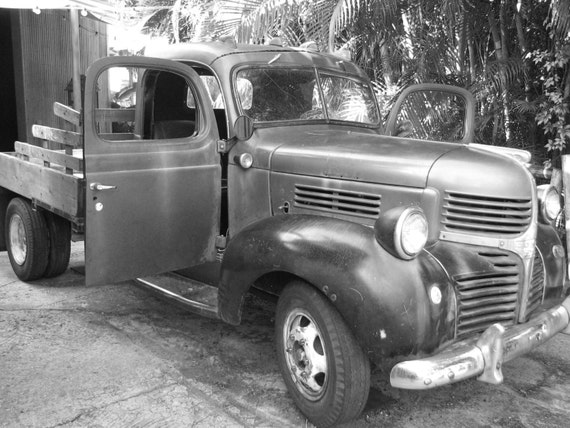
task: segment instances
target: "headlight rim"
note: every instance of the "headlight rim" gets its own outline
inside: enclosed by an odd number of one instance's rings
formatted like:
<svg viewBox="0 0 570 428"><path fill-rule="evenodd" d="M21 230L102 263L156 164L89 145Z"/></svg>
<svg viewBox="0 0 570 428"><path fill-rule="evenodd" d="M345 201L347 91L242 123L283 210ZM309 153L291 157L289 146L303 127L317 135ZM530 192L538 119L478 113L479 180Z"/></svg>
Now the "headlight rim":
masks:
<svg viewBox="0 0 570 428"><path fill-rule="evenodd" d="M540 216L542 221L547 224L552 224L556 219L560 213L562 209L562 204L560 198L560 194L556 188L556 187L549 184L544 184L537 187L540 210ZM558 208L556 212L553 216L549 215L547 209L548 203L547 203L549 196L554 193L556 198L558 202Z"/></svg>
<svg viewBox="0 0 570 428"><path fill-rule="evenodd" d="M403 210L398 219L394 231L394 247L399 257L405 260L410 260L417 257L425 247L429 236L429 224L425 215L421 207L413 205ZM403 230L407 219L414 215L420 215L425 225L425 229L426 229L424 242L417 251L412 252L405 248L403 244Z"/></svg>

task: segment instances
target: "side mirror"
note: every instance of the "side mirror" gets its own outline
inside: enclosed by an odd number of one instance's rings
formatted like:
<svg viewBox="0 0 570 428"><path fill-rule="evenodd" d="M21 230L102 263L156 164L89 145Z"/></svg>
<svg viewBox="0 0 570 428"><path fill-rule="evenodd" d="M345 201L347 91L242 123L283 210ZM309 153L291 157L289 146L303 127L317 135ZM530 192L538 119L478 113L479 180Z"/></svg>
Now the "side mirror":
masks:
<svg viewBox="0 0 570 428"><path fill-rule="evenodd" d="M245 141L249 139L253 134L254 128L254 124L252 119L248 116L243 115L238 117L234 123L234 131L236 138L240 141Z"/></svg>

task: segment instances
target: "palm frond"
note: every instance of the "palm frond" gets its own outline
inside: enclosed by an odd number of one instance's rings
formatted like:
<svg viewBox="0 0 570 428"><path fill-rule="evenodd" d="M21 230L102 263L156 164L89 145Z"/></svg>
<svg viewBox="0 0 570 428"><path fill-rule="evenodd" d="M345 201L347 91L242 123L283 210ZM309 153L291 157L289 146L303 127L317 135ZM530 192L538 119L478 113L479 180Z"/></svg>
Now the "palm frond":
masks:
<svg viewBox="0 0 570 428"><path fill-rule="evenodd" d="M373 20L379 28L380 31L389 32L393 27L395 19L399 19L399 4L398 0L338 0L331 14L330 24L328 34L328 43L329 51L334 51L336 47L335 40L343 30L352 25L360 18L364 15L368 19Z"/></svg>
<svg viewBox="0 0 570 428"><path fill-rule="evenodd" d="M549 23L560 40L564 40L570 32L570 0L552 0L550 5L549 18Z"/></svg>
<svg viewBox="0 0 570 428"><path fill-rule="evenodd" d="M535 100L531 101L517 99L513 101L513 108L512 110L514 113L535 115L537 113L539 106L539 100Z"/></svg>
<svg viewBox="0 0 570 428"><path fill-rule="evenodd" d="M524 79L524 62L519 58L513 57L506 60L488 62L485 74L485 79L492 88L496 91L502 91L518 79Z"/></svg>

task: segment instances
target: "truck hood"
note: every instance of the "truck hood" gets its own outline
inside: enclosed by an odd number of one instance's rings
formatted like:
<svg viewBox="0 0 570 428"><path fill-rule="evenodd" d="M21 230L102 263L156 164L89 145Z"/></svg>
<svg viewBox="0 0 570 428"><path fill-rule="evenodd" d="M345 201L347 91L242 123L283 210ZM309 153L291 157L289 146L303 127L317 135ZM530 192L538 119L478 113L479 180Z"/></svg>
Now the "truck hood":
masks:
<svg viewBox="0 0 570 428"><path fill-rule="evenodd" d="M424 188L432 165L442 156L464 146L448 143L437 143L355 132L335 130L321 130L304 134L302 139L297 138L296 142L286 142L275 149L271 157L271 170L277 172L377 183Z"/></svg>

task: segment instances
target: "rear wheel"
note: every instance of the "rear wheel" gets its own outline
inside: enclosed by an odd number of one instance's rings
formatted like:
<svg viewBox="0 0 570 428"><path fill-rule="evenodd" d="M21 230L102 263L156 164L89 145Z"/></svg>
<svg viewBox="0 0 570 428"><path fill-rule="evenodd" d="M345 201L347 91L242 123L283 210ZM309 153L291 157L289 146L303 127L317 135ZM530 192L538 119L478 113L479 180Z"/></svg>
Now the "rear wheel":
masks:
<svg viewBox="0 0 570 428"><path fill-rule="evenodd" d="M5 227L6 231L6 245L11 265L18 278L24 281L34 280L42 277L48 264L49 247L47 226L44 216L40 212L33 210L30 203L20 198L13 198L7 206Z"/></svg>
<svg viewBox="0 0 570 428"><path fill-rule="evenodd" d="M49 278L57 276L63 273L67 268L69 263L71 248L71 226L69 221L50 212L45 212L45 217L49 238L49 253L47 266L43 276Z"/></svg>
<svg viewBox="0 0 570 428"><path fill-rule="evenodd" d="M276 340L279 365L286 384L297 405L312 423L318 426L329 426L348 421L358 416L364 408L368 397L370 385L370 363L338 312L317 290L305 283L298 281L288 285L281 295L278 303L276 317Z"/></svg>
<svg viewBox="0 0 570 428"><path fill-rule="evenodd" d="M7 208L11 198L10 196L4 189L0 188L0 251L4 251L7 249L6 244L6 239L5 216Z"/></svg>

